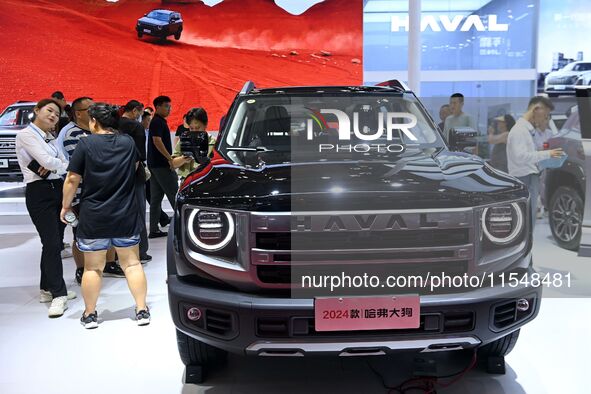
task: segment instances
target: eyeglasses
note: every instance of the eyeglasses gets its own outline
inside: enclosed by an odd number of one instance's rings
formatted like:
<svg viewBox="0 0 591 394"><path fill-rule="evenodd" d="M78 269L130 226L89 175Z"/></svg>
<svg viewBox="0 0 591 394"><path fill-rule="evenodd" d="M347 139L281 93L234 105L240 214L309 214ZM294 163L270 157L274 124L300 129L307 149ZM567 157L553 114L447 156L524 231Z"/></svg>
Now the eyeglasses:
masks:
<svg viewBox="0 0 591 394"><path fill-rule="evenodd" d="M83 112L88 110L89 108L88 106L87 108L81 109L76 110L76 111L80 111Z"/></svg>

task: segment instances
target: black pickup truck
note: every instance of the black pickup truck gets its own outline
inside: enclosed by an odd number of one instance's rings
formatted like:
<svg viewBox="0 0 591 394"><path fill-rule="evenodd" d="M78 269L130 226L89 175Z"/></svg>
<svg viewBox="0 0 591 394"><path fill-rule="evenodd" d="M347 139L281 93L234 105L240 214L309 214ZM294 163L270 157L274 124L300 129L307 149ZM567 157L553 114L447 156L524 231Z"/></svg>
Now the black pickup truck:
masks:
<svg viewBox="0 0 591 394"><path fill-rule="evenodd" d="M350 356L377 355L412 349L423 352L462 350L477 352L479 358L503 357L514 347L521 327L538 315L542 288L522 282L510 287L498 278L529 278L532 274L532 237L528 190L518 180L487 165L481 158L449 149L421 102L402 83L394 82L388 86L292 87L258 89L249 81L233 101L211 157L201 157L199 167L185 179L179 191L167 247L167 278L170 310L176 328L180 356L186 367L186 382L200 383L208 369L219 365L229 352L247 356ZM309 286L305 280L311 274L320 278L370 275L384 281L387 275L418 280L410 287L373 286L325 288ZM478 278L469 285L434 289L434 280L445 276Z"/></svg>

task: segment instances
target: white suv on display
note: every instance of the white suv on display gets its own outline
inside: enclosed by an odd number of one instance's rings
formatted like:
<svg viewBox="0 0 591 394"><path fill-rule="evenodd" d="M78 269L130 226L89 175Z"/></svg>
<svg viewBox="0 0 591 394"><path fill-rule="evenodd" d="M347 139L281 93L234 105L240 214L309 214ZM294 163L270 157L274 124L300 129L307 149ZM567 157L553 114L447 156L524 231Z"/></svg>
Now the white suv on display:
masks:
<svg viewBox="0 0 591 394"><path fill-rule="evenodd" d="M22 180L22 175L16 155L16 133L27 126L31 122L33 115L33 110L36 103L28 101L20 101L8 106L0 115L0 180L14 181L18 181Z"/></svg>
<svg viewBox="0 0 591 394"><path fill-rule="evenodd" d="M546 77L545 81L544 92L548 94L549 97L554 97L565 94L574 95L575 93L575 86L579 78L588 71L591 71L591 62L585 62L579 61L570 63L560 70L549 73Z"/></svg>

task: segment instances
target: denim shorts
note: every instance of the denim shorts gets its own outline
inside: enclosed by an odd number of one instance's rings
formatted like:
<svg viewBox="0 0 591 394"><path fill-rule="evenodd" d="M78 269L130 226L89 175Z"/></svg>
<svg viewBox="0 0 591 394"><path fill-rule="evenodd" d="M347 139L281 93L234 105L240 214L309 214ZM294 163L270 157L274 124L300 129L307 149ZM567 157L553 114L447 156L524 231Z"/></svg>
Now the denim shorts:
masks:
<svg viewBox="0 0 591 394"><path fill-rule="evenodd" d="M94 239L86 239L78 238L77 243L79 250L83 252L87 252L104 251L109 249L113 246L115 247L124 248L131 247L137 245L140 241L140 235L136 235L128 238Z"/></svg>

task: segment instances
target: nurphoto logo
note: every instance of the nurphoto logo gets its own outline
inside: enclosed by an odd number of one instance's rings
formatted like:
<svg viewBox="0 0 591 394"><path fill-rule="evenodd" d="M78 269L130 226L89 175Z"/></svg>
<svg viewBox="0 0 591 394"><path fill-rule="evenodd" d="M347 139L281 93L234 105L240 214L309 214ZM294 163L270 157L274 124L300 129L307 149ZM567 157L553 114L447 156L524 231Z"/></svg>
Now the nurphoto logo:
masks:
<svg viewBox="0 0 591 394"><path fill-rule="evenodd" d="M409 130L417 125L417 117L411 113L397 112L378 112L377 128L374 128L369 125L360 125L358 112L353 112L353 119L352 123L348 114L343 111L335 109L321 109L320 114L333 114L338 120L338 141L351 141L352 131L356 139L363 141L375 141L383 138L385 133L386 141L393 141L394 131L398 130L412 141L417 141L416 136ZM368 144L362 143L353 145L351 144L340 145L325 143L319 144L319 152L326 151L368 153L366 152L375 151L379 153L399 153L404 151L404 145L400 144ZM307 140L314 140L313 124L312 120L308 118L307 125ZM365 130L376 130L375 133L369 133ZM397 132L397 137L401 139L401 134ZM351 124L354 126L351 131Z"/></svg>

